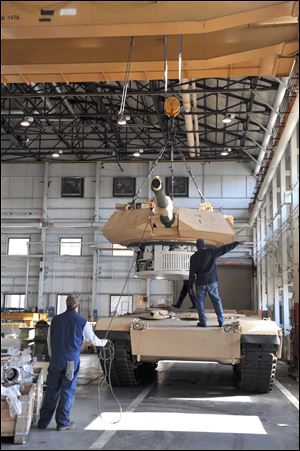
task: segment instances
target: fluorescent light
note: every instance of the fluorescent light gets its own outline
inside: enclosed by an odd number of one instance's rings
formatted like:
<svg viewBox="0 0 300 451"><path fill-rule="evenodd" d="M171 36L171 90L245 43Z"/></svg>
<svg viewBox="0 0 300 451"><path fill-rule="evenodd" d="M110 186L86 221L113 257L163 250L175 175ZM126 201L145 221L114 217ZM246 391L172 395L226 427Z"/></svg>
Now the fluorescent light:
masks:
<svg viewBox="0 0 300 451"><path fill-rule="evenodd" d="M228 152L226 151L224 151L222 152L221 153L222 156L227 156L228 154Z"/></svg>
<svg viewBox="0 0 300 451"><path fill-rule="evenodd" d="M232 119L228 116L229 117L226 117L221 121L226 124L228 123L231 123Z"/></svg>
<svg viewBox="0 0 300 451"><path fill-rule="evenodd" d="M122 116L124 115L119 115L117 121L118 124L121 125L126 125L127 123L126 117Z"/></svg>
<svg viewBox="0 0 300 451"><path fill-rule="evenodd" d="M140 157L140 152L138 151L136 152L134 152L133 155L135 157Z"/></svg>
<svg viewBox="0 0 300 451"><path fill-rule="evenodd" d="M25 117L24 118L20 123L20 125L26 127L30 126L33 121L33 118L29 116Z"/></svg>
<svg viewBox="0 0 300 451"><path fill-rule="evenodd" d="M58 152L54 152L52 155L52 157L56 158L60 157L60 154Z"/></svg>
<svg viewBox="0 0 300 451"><path fill-rule="evenodd" d="M230 123L232 120L233 119L235 118L235 113L229 113L225 115L227 116L221 121L226 124L226 123Z"/></svg>

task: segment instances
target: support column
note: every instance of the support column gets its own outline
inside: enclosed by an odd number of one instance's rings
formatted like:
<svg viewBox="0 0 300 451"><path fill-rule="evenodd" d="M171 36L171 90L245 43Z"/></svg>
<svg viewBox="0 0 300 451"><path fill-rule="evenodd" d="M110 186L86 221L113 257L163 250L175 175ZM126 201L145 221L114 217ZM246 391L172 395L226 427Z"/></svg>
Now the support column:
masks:
<svg viewBox="0 0 300 451"><path fill-rule="evenodd" d="M257 271L257 223L256 221L252 231L253 237L253 262L256 269L255 274L253 277L253 309L256 313L257 312L259 311L258 300L258 290Z"/></svg>
<svg viewBox="0 0 300 451"><path fill-rule="evenodd" d="M43 193L42 216L42 220L41 243L41 253L42 257L40 259L39 275L38 298L38 310L45 310L47 306L44 297L44 285L45 269L46 247L46 239L47 237L46 230L43 225L47 222L48 212L48 199L49 177L49 164L47 161L44 165L44 180Z"/></svg>
<svg viewBox="0 0 300 451"><path fill-rule="evenodd" d="M290 328L290 320L289 301L288 278L288 259L287 238L287 234L283 227L287 219L288 214L285 196L287 186L286 181L286 154L284 154L280 164L280 191L281 213L281 264L282 276L281 274L282 298L283 320L284 335L288 335Z"/></svg>
<svg viewBox="0 0 300 451"><path fill-rule="evenodd" d="M270 318L274 319L274 297L273 274L272 262L273 264L272 254L273 250L272 241L272 223L271 200L271 194L270 189L266 195L266 236L268 244L266 251L266 259L267 293L268 315Z"/></svg>
<svg viewBox="0 0 300 451"><path fill-rule="evenodd" d="M262 243L261 252L261 292L262 306L262 310L263 316L267 316L268 307L267 290L267 279L266 256L266 247L265 249L266 243L266 204L261 210L261 223L260 221L261 229L261 239Z"/></svg>
<svg viewBox="0 0 300 451"><path fill-rule="evenodd" d="M257 234L256 240L257 244L256 264L257 270L257 296L258 312L259 316L262 316L262 284L261 263L261 210L258 215L256 224L257 224L256 230Z"/></svg>
<svg viewBox="0 0 300 451"><path fill-rule="evenodd" d="M98 251L94 248L93 261L93 269L92 292L92 302L91 311L89 312L89 316L93 316L93 310L97 310L97 314L99 317L99 310L97 301L98 285L98 275L99 259L99 255ZM100 163L96 161L96 166L95 170L96 170L95 192L94 213L94 222L100 226L99 219L99 209L100 187ZM95 229L94 236L94 242L97 243L98 241L98 231L99 230Z"/></svg>
<svg viewBox="0 0 300 451"><path fill-rule="evenodd" d="M290 145L291 178L291 197L292 219L292 248L293 270L293 304L294 316L293 320L296 336L295 344L296 350L295 348L297 362L295 362L296 366L299 362L299 209L299 149L297 145L297 130L295 130L291 138Z"/></svg>
<svg viewBox="0 0 300 451"><path fill-rule="evenodd" d="M278 253L276 239L273 242L273 270L274 272L273 277L274 299L274 319L278 326L282 325L281 324L280 317L280 303L279 280L277 263L277 259ZM278 228L279 221L278 202L278 191L277 178L278 172L277 174L277 170L272 181L272 228L273 236Z"/></svg>
<svg viewBox="0 0 300 451"><path fill-rule="evenodd" d="M151 279L147 279L146 282L146 289L147 303L147 307L150 307L151 303ZM150 199L153 195L151 188L151 180L149 177L148 184L148 199ZM150 163L149 161L148 168L149 172L150 172L152 165L151 161Z"/></svg>

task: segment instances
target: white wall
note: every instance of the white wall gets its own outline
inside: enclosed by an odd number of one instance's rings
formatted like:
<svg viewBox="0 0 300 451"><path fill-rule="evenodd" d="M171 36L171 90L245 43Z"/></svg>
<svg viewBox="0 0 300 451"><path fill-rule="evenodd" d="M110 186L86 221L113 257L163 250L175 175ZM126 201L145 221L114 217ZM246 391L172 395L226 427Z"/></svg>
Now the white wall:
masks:
<svg viewBox="0 0 300 451"><path fill-rule="evenodd" d="M25 292L27 267L28 269L28 292L27 305L46 309L50 306L56 306L56 295L77 291L82 294L81 313L87 316L95 307L100 315L108 315L110 294L121 294L133 257L112 257L111 252L103 252L98 259L94 258L95 246L110 247L101 232L101 228L113 212L116 203L124 203L132 199L122 198L113 198L113 176L136 176L136 190L142 185L149 170L149 163L122 163L123 173L116 164L106 162L100 170L98 211L95 211L96 173L96 163L61 163L49 163L48 194L43 200L45 163L29 164L3 164L1 181L2 191L2 221L4 225L1 240L2 268L2 294ZM234 216L237 230L243 229L238 235L238 239L246 239L252 242L250 231L242 228L249 216L248 207L255 181L246 164L234 162L226 163L199 163L189 164L202 192L213 205L215 209ZM61 176L77 176L84 177L84 198L61 198ZM30 253L36 257L18 257L6 256L8 238L17 236L30 237L31 242ZM61 237L82 237L83 243L81 257L59 256L59 241ZM172 283L165 281L150 281L151 300L153 304L172 299ZM133 294L135 303L141 295L146 295L147 287L146 281L133 278L131 273L123 294ZM189 182L189 198L175 198L175 205L196 208L201 203L196 189L190 177ZM152 175L170 176L169 163L160 163ZM44 250L43 271L39 256L43 253L41 238L43 208L46 209L44 218L45 242ZM174 163L174 176L187 176L184 164ZM147 182L140 196L141 200L148 199L149 186ZM96 228L92 227L97 212L100 222ZM39 283L42 274L39 297ZM235 253L235 256L246 256Z"/></svg>

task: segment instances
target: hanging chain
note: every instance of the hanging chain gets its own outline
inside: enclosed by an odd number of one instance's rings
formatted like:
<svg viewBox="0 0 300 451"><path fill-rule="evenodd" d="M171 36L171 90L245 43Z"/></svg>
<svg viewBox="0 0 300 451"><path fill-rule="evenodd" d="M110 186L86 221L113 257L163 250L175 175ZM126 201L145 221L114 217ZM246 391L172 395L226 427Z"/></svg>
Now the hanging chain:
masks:
<svg viewBox="0 0 300 451"><path fill-rule="evenodd" d="M181 88L181 84L182 66L182 35L179 35L178 38L178 76L179 88L178 93L180 96Z"/></svg>
<svg viewBox="0 0 300 451"><path fill-rule="evenodd" d="M206 202L206 200L199 187L190 167L187 163L183 153L179 148L178 151L181 157L185 164L187 172L188 172L192 179L195 185L202 202Z"/></svg>
<svg viewBox="0 0 300 451"><path fill-rule="evenodd" d="M160 152L156 160L153 165L149 171L147 176L143 183L133 198L133 199L131 203L131 209L133 209L135 203L138 198L140 193L144 187L151 175L153 171L157 165L159 161L162 157L166 150L166 147L163 147Z"/></svg>
<svg viewBox="0 0 300 451"><path fill-rule="evenodd" d="M164 73L165 89L165 93L167 93L168 85L168 36L165 36L164 39Z"/></svg>
<svg viewBox="0 0 300 451"><path fill-rule="evenodd" d="M120 109L118 115L123 115L125 107L125 103L127 95L128 86L129 82L129 78L131 63L132 57L132 53L135 42L135 38L132 36L131 38L128 55L126 68L125 73L123 90L122 94L121 103Z"/></svg>

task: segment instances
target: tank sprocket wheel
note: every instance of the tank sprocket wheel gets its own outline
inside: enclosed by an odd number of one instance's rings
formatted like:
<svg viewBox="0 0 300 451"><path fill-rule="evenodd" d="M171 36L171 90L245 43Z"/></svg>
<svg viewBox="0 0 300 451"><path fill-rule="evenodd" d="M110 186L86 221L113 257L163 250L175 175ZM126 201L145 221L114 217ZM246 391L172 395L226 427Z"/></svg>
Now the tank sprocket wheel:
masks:
<svg viewBox="0 0 300 451"><path fill-rule="evenodd" d="M254 393L268 393L272 388L274 382L277 362L276 351L276 347L271 345L244 344L242 347L242 354L241 363L236 368L237 374L240 369L240 385L243 391Z"/></svg>
<svg viewBox="0 0 300 451"><path fill-rule="evenodd" d="M132 355L127 347L116 346L114 359L111 363L110 378L111 384L114 386L129 387L133 387L137 386L144 380L152 378L156 367L155 363L148 363L137 362L132 359ZM109 368L109 363L101 361L102 370L108 374ZM107 375L107 381L109 384L109 379Z"/></svg>

